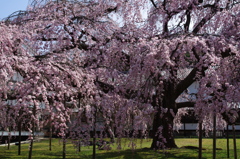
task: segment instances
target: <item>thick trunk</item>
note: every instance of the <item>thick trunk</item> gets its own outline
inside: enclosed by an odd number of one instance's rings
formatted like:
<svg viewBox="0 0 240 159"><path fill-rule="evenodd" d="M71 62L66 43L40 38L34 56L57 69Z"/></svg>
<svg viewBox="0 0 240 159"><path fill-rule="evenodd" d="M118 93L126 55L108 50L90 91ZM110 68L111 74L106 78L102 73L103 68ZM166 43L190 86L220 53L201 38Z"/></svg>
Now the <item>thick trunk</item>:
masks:
<svg viewBox="0 0 240 159"><path fill-rule="evenodd" d="M177 146L175 143L173 132L173 123L174 117L172 113L176 113L177 111L175 100L175 88L174 83L168 82L167 81L164 87L165 90L161 99L157 99L158 97L157 95L155 102L152 104L157 108L157 112L154 117L153 126L153 141L151 147L153 149L160 149L177 148Z"/></svg>
<svg viewBox="0 0 240 159"><path fill-rule="evenodd" d="M177 148L177 146L175 143L174 137L173 134L173 117L171 113L169 112L165 113L162 117L163 118L160 118L160 114L161 113L157 112L154 118L153 125L153 139L151 147L151 149L162 149Z"/></svg>

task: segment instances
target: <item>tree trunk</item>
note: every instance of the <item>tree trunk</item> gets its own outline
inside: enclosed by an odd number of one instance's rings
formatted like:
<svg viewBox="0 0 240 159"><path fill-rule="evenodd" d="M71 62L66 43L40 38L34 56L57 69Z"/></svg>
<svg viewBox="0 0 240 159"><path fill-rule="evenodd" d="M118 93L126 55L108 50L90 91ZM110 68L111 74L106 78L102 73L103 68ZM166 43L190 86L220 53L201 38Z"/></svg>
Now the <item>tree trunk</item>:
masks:
<svg viewBox="0 0 240 159"><path fill-rule="evenodd" d="M115 135L112 129L111 128L110 126L108 129L109 135L110 133L110 137L111 141L110 139L111 143L115 143Z"/></svg>
<svg viewBox="0 0 240 159"><path fill-rule="evenodd" d="M50 128L49 141L49 151L53 150L52 149L52 126L50 121Z"/></svg>
<svg viewBox="0 0 240 159"><path fill-rule="evenodd" d="M32 159L32 155L33 143L33 135L32 133L31 138L29 148L29 154L28 159Z"/></svg>
<svg viewBox="0 0 240 159"><path fill-rule="evenodd" d="M236 138L235 128L235 124L232 124L233 138L234 152L234 159L237 159L237 151Z"/></svg>
<svg viewBox="0 0 240 159"><path fill-rule="evenodd" d="M66 157L66 136L63 136L63 149L62 158L65 159Z"/></svg>
<svg viewBox="0 0 240 159"><path fill-rule="evenodd" d="M177 148L177 146L175 143L174 137L173 134L173 118L172 114L168 111L168 112L164 114L162 118L160 118L160 112L156 113L155 118L154 116L153 127L153 139L151 147L151 149L164 149L173 148Z"/></svg>
<svg viewBox="0 0 240 159"><path fill-rule="evenodd" d="M31 118L32 122L32 131L30 143L29 148L29 154L28 159L32 159L32 154L33 144L33 140L35 136L35 121L32 119ZM34 118L36 115L36 107L37 106L33 105L33 112Z"/></svg>
<svg viewBox="0 0 240 159"><path fill-rule="evenodd" d="M78 97L78 108L81 108L81 95L79 92ZM78 152L81 152L81 140L79 137L78 144ZM81 125L81 118L80 116L78 123L79 123L79 128Z"/></svg>
<svg viewBox="0 0 240 159"><path fill-rule="evenodd" d="M21 155L21 130L22 132L21 128L22 130L21 122L19 122L18 125L19 136L18 143L18 155Z"/></svg>
<svg viewBox="0 0 240 159"><path fill-rule="evenodd" d="M63 143L63 149L62 158L65 159L66 157L66 130L64 130ZM66 108L67 107L66 102L66 94L64 94L64 107Z"/></svg>
<svg viewBox="0 0 240 159"><path fill-rule="evenodd" d="M154 117L153 124L153 130L152 128L153 134L152 132L153 137L153 141L151 147L151 149L162 149L177 148L177 146L175 143L173 132L173 123L174 117L172 113L176 113L177 111L175 100L175 88L174 83L173 83L169 81L165 83L164 89L163 96L162 96L157 92L154 100L152 104L157 108L157 112ZM159 99L159 96L163 97Z"/></svg>
<svg viewBox="0 0 240 159"><path fill-rule="evenodd" d="M81 140L79 138L78 143L78 152L81 152Z"/></svg>
<svg viewBox="0 0 240 159"><path fill-rule="evenodd" d="M8 150L10 150L10 145L11 135L11 131L9 127L8 138L7 142L8 144Z"/></svg>
<svg viewBox="0 0 240 159"><path fill-rule="evenodd" d="M227 123L227 131L226 129L227 133L226 131L227 144L227 157L228 159L230 155L229 152L229 126L228 128L229 125Z"/></svg>
<svg viewBox="0 0 240 159"><path fill-rule="evenodd" d="M22 109L20 109L19 112L18 126L19 135L18 138L19 136L18 141L18 155L21 155L21 142L22 138L21 140L22 135L21 137L22 133L22 122L20 116L21 118L22 113Z"/></svg>
<svg viewBox="0 0 240 159"><path fill-rule="evenodd" d="M93 150L92 159L96 159L96 110L94 113L94 117L93 130Z"/></svg>
<svg viewBox="0 0 240 159"><path fill-rule="evenodd" d="M202 136L203 132L202 127L202 121L199 121L199 146L198 159L202 159Z"/></svg>
<svg viewBox="0 0 240 159"><path fill-rule="evenodd" d="M216 114L214 110L213 123L213 159L216 159Z"/></svg>

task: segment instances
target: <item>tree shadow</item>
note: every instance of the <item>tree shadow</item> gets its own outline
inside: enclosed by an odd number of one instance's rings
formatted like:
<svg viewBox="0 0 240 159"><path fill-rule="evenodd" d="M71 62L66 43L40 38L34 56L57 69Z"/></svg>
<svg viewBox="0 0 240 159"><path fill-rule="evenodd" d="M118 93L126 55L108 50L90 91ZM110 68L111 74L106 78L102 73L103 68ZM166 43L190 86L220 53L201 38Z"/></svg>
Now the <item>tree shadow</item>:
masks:
<svg viewBox="0 0 240 159"><path fill-rule="evenodd" d="M198 151L194 150L190 151L186 149L186 152L180 151L182 152L177 152L177 148L173 151L169 150L165 151L155 151L149 148L141 148L143 149L132 150L128 150L114 151L107 151L99 153L96 154L96 158L99 159L115 158L128 159L184 159L192 159L197 158ZM84 155L86 159L87 158L92 158L92 155ZM206 157L202 157L203 159L207 159Z"/></svg>

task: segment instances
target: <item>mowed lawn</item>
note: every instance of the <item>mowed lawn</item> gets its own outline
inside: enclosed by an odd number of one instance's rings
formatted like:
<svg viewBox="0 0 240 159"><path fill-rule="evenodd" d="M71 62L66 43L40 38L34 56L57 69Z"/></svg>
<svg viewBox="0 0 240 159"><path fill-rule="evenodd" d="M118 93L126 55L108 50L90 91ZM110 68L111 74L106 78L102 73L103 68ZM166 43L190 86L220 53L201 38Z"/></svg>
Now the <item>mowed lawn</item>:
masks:
<svg viewBox="0 0 240 159"><path fill-rule="evenodd" d="M198 158L198 149L194 149L194 146L198 146L198 138L177 138L175 140L179 148L175 149L168 150L162 151L154 151L149 149L151 143L151 139L135 139L136 143L134 151L130 148L132 144L133 145L129 139L121 139L121 143L122 149L118 151L115 144L111 145L112 150L97 150L96 155L96 159L152 159L156 158L163 159L191 159ZM49 143L48 139L44 139L34 143L33 150L33 159L39 159L43 158L47 159L58 158L62 158L62 143L60 139L53 139L52 144L52 151L49 151ZM7 146L0 146L0 159L8 159L6 158L14 159L21 159L19 158L27 159L28 155L29 144L22 144L22 149L20 157L17 155L18 151L18 146L14 145L11 145L10 150L7 150ZM73 159L79 158L84 159L92 158L92 146L81 147L81 152L78 152L74 147L70 140L67 143L66 158ZM227 158L227 150L226 146L227 140L223 138L217 140L217 159ZM212 139L206 138L203 141L203 146L204 150L202 155L204 159L212 158ZM233 153L233 142L230 138L230 158L234 158ZM237 139L238 156L240 156L240 139Z"/></svg>

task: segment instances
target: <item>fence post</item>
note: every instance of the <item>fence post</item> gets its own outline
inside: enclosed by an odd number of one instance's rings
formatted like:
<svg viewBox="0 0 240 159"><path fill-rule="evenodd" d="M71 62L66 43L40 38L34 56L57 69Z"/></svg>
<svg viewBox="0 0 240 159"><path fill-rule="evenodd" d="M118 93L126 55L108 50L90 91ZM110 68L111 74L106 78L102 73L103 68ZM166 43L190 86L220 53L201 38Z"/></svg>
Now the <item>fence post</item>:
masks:
<svg viewBox="0 0 240 159"><path fill-rule="evenodd" d="M202 159L202 122L200 119L199 124L199 150L198 159Z"/></svg>
<svg viewBox="0 0 240 159"><path fill-rule="evenodd" d="M213 159L216 159L216 113L214 110L213 119Z"/></svg>
<svg viewBox="0 0 240 159"><path fill-rule="evenodd" d="M232 124L233 138L234 152L234 158L237 159L237 152L236 139L235 128L235 124Z"/></svg>

